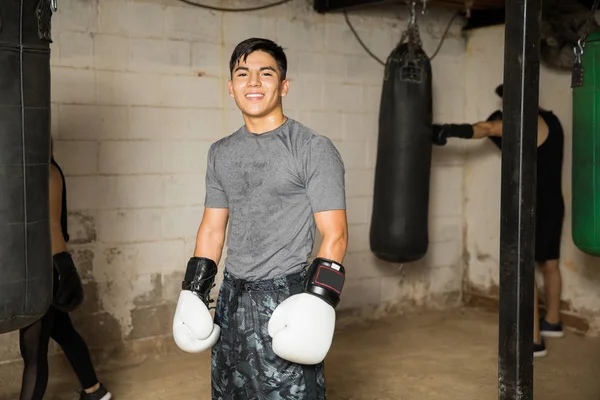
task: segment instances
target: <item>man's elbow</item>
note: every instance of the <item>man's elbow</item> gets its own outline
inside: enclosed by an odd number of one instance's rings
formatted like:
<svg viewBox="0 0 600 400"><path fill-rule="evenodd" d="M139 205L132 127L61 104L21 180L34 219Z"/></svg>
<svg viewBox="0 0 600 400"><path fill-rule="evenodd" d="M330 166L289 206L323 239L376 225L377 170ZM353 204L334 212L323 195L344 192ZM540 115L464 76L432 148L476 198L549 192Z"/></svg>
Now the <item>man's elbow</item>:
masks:
<svg viewBox="0 0 600 400"><path fill-rule="evenodd" d="M225 232L218 230L207 228L205 228L200 230L197 236L197 242L209 242L214 245L224 242Z"/></svg>
<svg viewBox="0 0 600 400"><path fill-rule="evenodd" d="M341 244L346 248L348 244L348 233L347 229L345 229L339 233L337 239L339 242Z"/></svg>
<svg viewBox="0 0 600 400"><path fill-rule="evenodd" d="M323 238L323 242L328 244L329 246L337 248L339 252L340 251L344 253L346 252L348 245L348 233L347 229L336 230L336 231L325 234Z"/></svg>

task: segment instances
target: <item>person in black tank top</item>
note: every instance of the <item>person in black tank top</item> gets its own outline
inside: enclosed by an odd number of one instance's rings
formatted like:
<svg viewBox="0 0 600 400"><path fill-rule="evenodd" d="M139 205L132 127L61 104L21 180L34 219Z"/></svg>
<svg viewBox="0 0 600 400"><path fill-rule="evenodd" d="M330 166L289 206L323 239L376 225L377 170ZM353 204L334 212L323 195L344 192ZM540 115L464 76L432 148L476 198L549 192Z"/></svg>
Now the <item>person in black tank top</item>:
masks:
<svg viewBox="0 0 600 400"><path fill-rule="evenodd" d="M60 222L62 232L65 242L68 243L70 239L68 232L67 197L66 183L62 169L60 167L53 157L51 159L51 164L55 166L60 174L62 181L61 211Z"/></svg>
<svg viewBox="0 0 600 400"><path fill-rule="evenodd" d="M534 355L539 357L547 354L545 343L543 337L560 337L564 336L559 310L562 286L562 282L559 265L561 237L565 208L562 190L562 172L564 145L564 135L562 125L554 113L540 108L538 115L538 130L536 212L535 261L543 273L545 289L547 311L544 318L539 318L537 283L535 287L534 324ZM457 124L433 125L432 143L444 146L450 137L467 139L488 138L500 149L502 148L502 112L497 110L487 120L471 124ZM503 87L501 84L495 91L502 98Z"/></svg>
<svg viewBox="0 0 600 400"><path fill-rule="evenodd" d="M537 160L536 218L536 238L535 261L541 264L546 264L550 261L557 261L560 257L560 243L565 209L562 191L562 172L564 145L564 136L562 126L557 117L550 111L539 109L539 115L546 125L547 135L546 139L538 143ZM502 137L489 137L501 150L502 142ZM556 315L554 320L558 319L558 304L553 304L557 308L548 312ZM497 111L487 121L494 120L499 115Z"/></svg>
<svg viewBox="0 0 600 400"><path fill-rule="evenodd" d="M42 318L29 326L21 329L19 333L19 345L24 364L21 389L19 400L42 400L46 391L49 376L47 354L50 337L60 345L73 369L82 387L80 394L80 400L111 400L112 394L106 390L103 384L98 381L87 344L74 327L68 311L63 310L53 299L53 303ZM70 254L66 250L66 244L69 240L67 221L67 208L66 187L64 175L58 163L51 156L50 175L50 210L52 245L53 258L56 266L56 258L60 257L73 265ZM55 268L54 281L54 295L56 299L58 285L65 285ZM60 220L60 227L53 225L53 221ZM56 214L60 203L60 217Z"/></svg>

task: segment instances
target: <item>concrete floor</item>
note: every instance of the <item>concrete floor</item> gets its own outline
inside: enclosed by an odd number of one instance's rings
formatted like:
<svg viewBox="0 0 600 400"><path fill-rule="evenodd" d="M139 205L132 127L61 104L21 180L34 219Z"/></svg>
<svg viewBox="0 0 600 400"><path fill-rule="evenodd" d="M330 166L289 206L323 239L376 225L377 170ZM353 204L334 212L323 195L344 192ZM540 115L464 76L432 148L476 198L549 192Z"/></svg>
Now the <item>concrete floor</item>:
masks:
<svg viewBox="0 0 600 400"><path fill-rule="evenodd" d="M326 364L329 400L497 400L497 315L474 309L464 309L447 312L433 312L389 318L370 324L353 325L346 327L337 335ZM168 399L210 399L209 360L208 354L196 356L180 354L142 363L138 366L103 372L101 378L113 393L116 400L133 399L157 400ZM600 360L600 341L568 333L564 339L548 340L549 353L547 358L535 360L535 400L575 399L580 400L598 400L600 396L600 384L598 364ZM51 400L64 400L77 399L76 384L67 387L51 382L46 399ZM0 399L19 399L15 393L20 382L13 382L7 387L0 388Z"/></svg>

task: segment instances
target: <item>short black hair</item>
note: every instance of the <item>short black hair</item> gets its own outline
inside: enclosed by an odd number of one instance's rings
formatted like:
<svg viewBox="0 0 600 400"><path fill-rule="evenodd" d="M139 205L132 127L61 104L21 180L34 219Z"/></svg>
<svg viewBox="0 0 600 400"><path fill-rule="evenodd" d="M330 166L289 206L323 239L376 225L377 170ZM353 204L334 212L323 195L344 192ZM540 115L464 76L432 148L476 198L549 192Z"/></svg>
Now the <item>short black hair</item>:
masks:
<svg viewBox="0 0 600 400"><path fill-rule="evenodd" d="M249 38L239 43L233 51L230 60L230 75L233 76L233 71L237 63L241 60L245 62L248 56L255 51L262 51L271 55L275 60L278 68L281 74L281 78L282 80L286 79L287 69L287 58L283 48L271 40L262 38Z"/></svg>

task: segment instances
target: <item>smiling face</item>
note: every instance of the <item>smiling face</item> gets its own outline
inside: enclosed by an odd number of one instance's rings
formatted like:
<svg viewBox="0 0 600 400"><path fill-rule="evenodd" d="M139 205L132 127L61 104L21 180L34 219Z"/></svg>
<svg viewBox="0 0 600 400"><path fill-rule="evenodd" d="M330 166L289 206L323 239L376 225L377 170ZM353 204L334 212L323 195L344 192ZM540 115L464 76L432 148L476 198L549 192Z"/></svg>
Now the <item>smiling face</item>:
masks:
<svg viewBox="0 0 600 400"><path fill-rule="evenodd" d="M268 53L261 51L254 51L247 56L246 60L240 58L233 69L232 73L232 77L229 83L229 93L245 116L253 118L257 118L268 117L274 114L282 112L282 98L287 94L289 87L289 81L282 78L275 59Z"/></svg>

